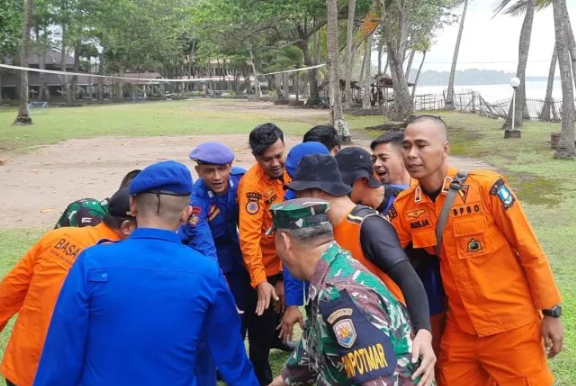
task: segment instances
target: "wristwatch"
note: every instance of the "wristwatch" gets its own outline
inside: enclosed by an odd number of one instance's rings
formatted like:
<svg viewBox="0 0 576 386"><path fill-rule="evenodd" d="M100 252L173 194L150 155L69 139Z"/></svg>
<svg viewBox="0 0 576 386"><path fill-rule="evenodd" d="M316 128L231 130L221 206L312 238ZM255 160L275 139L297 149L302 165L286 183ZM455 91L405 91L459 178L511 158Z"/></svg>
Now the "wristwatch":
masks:
<svg viewBox="0 0 576 386"><path fill-rule="evenodd" d="M549 309L543 309L542 311L543 315L555 318L559 318L562 314L562 309L560 305L557 305Z"/></svg>

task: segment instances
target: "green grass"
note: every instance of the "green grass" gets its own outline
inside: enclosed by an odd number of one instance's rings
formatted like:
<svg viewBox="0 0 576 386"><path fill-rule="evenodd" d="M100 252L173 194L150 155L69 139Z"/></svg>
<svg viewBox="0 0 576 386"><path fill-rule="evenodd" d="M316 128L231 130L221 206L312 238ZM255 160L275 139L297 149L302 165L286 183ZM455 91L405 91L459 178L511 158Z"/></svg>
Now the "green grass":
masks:
<svg viewBox="0 0 576 386"><path fill-rule="evenodd" d="M37 113L32 115L34 124L30 126L11 126L17 114L13 109L0 110L0 148L21 149L36 145L50 144L72 138L86 138L102 136L158 136L177 135L230 134L247 133L257 125L270 120L276 123L288 134L303 134L315 123L326 121L327 111L319 111L318 119L294 119L293 114L289 116L267 116L264 110L248 110L244 111L224 108L206 108L212 105L216 106L219 102L196 99L176 102L163 101L134 104L104 105L69 108L51 108L48 113Z"/></svg>
<svg viewBox="0 0 576 386"><path fill-rule="evenodd" d="M452 154L482 159L499 168L516 191L549 258L558 284L562 292L564 313L563 320L566 330L565 351L550 363L559 385L576 385L576 279L576 266L573 255L573 242L576 238L576 198L575 161L555 161L549 143L551 131L559 131L558 125L538 123L526 123L521 140L503 140L503 133L500 128L502 122L473 115L439 112L450 126L450 138L452 145ZM57 142L67 138L83 138L110 135L148 136L155 135L247 133L257 124L270 120L276 122L289 133L301 134L311 126L311 120L266 115L265 110L243 112L223 109L195 109L196 101L182 101L60 109L53 109L47 114L34 115L35 125L30 127L12 127L11 123L15 116L15 111L0 112L0 146L24 149L30 146ZM0 275L5 274L17 260L42 234L43 229L0 229ZM351 129L358 129L382 123L381 117L348 117ZM273 350L271 357L274 374L278 374L287 354ZM0 336L0 351L2 353L11 327L7 327ZM326 120L320 112L317 124Z"/></svg>

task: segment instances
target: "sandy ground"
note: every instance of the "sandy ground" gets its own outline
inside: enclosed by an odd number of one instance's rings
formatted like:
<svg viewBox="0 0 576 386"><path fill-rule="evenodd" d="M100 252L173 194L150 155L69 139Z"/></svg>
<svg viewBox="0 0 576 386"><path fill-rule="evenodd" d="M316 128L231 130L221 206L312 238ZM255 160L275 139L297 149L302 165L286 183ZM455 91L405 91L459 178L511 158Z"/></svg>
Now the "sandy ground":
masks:
<svg viewBox="0 0 576 386"><path fill-rule="evenodd" d="M72 201L80 198L91 197L100 199L110 196L117 188L123 176L130 170L143 167L161 160L173 159L187 164L193 172L193 164L188 158L189 151L198 144L207 141L220 141L231 147L236 152L236 164L248 168L254 161L248 147L247 135L219 135L215 136L186 136L137 138L131 137L106 137L78 140L69 140L58 144L41 147L34 151L24 155L12 155L5 166L0 166L0 206L4 211L4 215L0 217L0 227L51 227L56 221L65 207ZM452 158L451 163L456 166L471 169L488 166L472 159ZM291 147L301 141L301 137L289 136L286 139L287 146ZM369 139L355 138L355 144L368 148Z"/></svg>

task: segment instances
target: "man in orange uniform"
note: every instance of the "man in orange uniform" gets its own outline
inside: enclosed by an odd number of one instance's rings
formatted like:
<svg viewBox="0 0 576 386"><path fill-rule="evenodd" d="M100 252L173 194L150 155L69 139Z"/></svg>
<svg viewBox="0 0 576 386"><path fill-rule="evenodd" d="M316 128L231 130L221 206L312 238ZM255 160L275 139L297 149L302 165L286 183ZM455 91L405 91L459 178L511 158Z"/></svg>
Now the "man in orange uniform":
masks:
<svg viewBox="0 0 576 386"><path fill-rule="evenodd" d="M276 312L283 311L284 293L281 262L276 253L274 236L265 234L272 224L272 218L269 209L274 203L282 202L284 197L284 185L291 181L284 167L286 152L283 133L277 126L271 123L266 123L255 128L249 135L249 143L257 162L241 179L238 186L239 224L240 246L252 286L256 290L247 296L244 316L250 341L249 355L261 385L268 385L273 380L269 359L269 352L275 338ZM274 307L269 307L272 300Z"/></svg>
<svg viewBox="0 0 576 386"><path fill-rule="evenodd" d="M492 171L470 171L467 176L446 165L450 147L446 136L447 126L440 118L432 116L418 116L408 125L403 143L403 158L408 171L420 183L399 194L389 215L403 246L412 242L415 248L423 248L434 254L438 238L443 282L448 301L448 320L441 347L440 363L442 383L447 386L482 386L495 382L500 386L536 385L550 386L555 382L547 365L542 337L548 349L548 357L552 357L561 351L564 332L561 321L560 294L555 284L548 261L531 228L520 204L503 177ZM444 203L451 197L455 197L453 203L445 209L447 213L444 230L436 235L436 228L442 217Z"/></svg>
<svg viewBox="0 0 576 386"><path fill-rule="evenodd" d="M50 321L56 301L66 275L78 256L85 248L95 245L98 241L103 239L114 241L126 238L135 228L135 220L129 213L129 198L128 187L115 193L109 201L108 213L103 217L103 222L94 227L64 227L48 232L32 247L0 283L0 330L4 329L9 319L19 312L1 367L1 372L6 377L8 386L32 386Z"/></svg>

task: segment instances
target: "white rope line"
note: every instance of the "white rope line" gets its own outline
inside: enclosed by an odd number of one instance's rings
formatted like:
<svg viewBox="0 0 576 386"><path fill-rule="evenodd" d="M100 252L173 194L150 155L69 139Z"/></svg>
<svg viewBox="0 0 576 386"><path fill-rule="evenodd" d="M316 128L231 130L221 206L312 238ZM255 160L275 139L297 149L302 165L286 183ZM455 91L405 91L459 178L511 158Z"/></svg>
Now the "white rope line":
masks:
<svg viewBox="0 0 576 386"><path fill-rule="evenodd" d="M50 70L42 69L0 64L0 68L4 68L14 70L34 72L70 76L80 76L111 79L144 82L194 82L215 81L219 81L223 79L223 77L216 77L176 79L158 78L151 78L153 79L146 78L126 77L102 75L97 74L69 72L68 71ZM311 69L319 68L324 66L327 64L321 64L313 66L288 70L255 75L256 77L261 76L271 75L304 71ZM235 78L229 75L224 77L224 79L232 80Z"/></svg>

